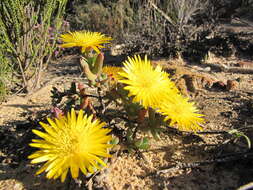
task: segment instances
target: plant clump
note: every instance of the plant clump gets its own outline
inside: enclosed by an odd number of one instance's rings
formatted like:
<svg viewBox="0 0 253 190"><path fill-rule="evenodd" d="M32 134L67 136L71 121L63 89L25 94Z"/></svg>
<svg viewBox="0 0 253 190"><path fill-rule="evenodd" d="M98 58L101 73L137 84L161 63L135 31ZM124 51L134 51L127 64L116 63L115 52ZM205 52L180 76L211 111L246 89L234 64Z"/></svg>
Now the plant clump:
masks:
<svg viewBox="0 0 253 190"><path fill-rule="evenodd" d="M37 173L47 172L47 178L51 178L55 179L61 176L61 181L64 181L70 169L72 178L76 179L79 175L79 169L86 176L93 173L105 166L105 159L112 156L108 150L115 145L127 147L127 151L134 152L140 150L147 150L150 146L150 138L159 139L159 135L168 127L174 127L179 130L183 130L195 132L203 129L200 124L204 122L204 115L197 113L199 112L195 105L182 95L170 79L168 74L159 66L153 66L147 55L142 59L140 55L136 55L123 62L123 67L104 66L104 56L102 52L103 44L110 42L111 38L99 33L87 31L79 31L61 35L63 43L62 46L71 48L77 46L80 50L80 63L82 71L86 78L86 82L81 81L77 82L73 82L69 90L62 92L55 88L51 91L54 104L54 119L48 119L49 124L40 123L45 132L37 130L33 130L34 133L43 139L33 139L30 146L38 148L38 151L29 156L33 163L46 162ZM67 97L67 101L62 101L63 97ZM88 34L89 38L85 38Z"/></svg>

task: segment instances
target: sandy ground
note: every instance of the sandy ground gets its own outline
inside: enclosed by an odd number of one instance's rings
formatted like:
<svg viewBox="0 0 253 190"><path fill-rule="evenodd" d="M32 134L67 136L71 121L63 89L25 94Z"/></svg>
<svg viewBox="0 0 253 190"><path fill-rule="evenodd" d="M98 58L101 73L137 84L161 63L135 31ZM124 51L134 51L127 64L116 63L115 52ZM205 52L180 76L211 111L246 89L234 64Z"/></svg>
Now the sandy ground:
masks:
<svg viewBox="0 0 253 190"><path fill-rule="evenodd" d="M206 134L198 134L182 133L175 130L169 130L161 136L159 141L153 141L150 150L142 152L140 154L130 154L123 151L118 151L109 162L108 167L89 180L87 184L82 184L72 181L62 183L58 180L47 180L44 175L37 176L33 175L38 167L30 164L27 157L33 150L26 145L31 141L33 136L31 130L36 127L38 118L43 118L50 112L51 106L50 92L53 86L60 88L80 79L80 71L76 57L68 56L52 64L49 69L45 74L42 88L31 95L25 96L17 95L9 97L7 101L2 103L0 109L0 190L27 190L86 189L106 189L110 190L131 189L145 189L194 190L232 190L248 182L253 181L252 177L253 175L252 159L243 159L236 157L240 152L250 153L243 138L232 139L231 135L226 133ZM247 127L246 134L251 138L253 126L253 75L218 71L208 68L201 74L213 77L217 81L222 81L225 85L228 80L239 81L234 88L228 90L224 88L213 86L209 88L202 88L196 92L189 92L189 94L196 103L200 110L205 115L206 121L204 127L204 131L225 131ZM173 167L178 164L201 162L214 159L223 158L230 155L235 155L234 161L229 160L220 162L218 161L195 167L173 168L165 173L164 169ZM181 66L198 74L201 69L209 67L204 65ZM161 62L167 62L166 59ZM181 79L181 75L177 78Z"/></svg>

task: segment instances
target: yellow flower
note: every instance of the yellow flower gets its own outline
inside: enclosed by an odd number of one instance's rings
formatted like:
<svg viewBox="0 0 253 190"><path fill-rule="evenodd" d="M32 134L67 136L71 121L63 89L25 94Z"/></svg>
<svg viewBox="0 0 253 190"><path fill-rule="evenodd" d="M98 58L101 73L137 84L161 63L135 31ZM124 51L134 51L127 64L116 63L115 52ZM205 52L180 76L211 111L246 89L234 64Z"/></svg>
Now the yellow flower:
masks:
<svg viewBox="0 0 253 190"><path fill-rule="evenodd" d="M128 60L124 62L123 72L119 72L119 75L124 78L119 81L127 85L123 88L129 91L129 96L134 96L134 102L141 102L139 103L145 107L143 108L152 107L156 107L160 101L164 99L167 94L174 95L172 94L177 94L177 90L174 83L170 81L166 72L162 71L162 69L159 65L155 68L152 66L150 60L148 60L146 55L144 60L141 59L140 56L134 56L134 58L128 57Z"/></svg>
<svg viewBox="0 0 253 190"><path fill-rule="evenodd" d="M195 131L202 130L202 128L199 124L204 122L204 119L201 117L204 115L197 113L198 111L193 102L189 102L187 98L184 97L179 94L178 94L174 96L170 96L165 99L164 100L159 107L158 112L165 116L165 121L170 120L170 125L176 125L180 130L191 131Z"/></svg>
<svg viewBox="0 0 253 190"><path fill-rule="evenodd" d="M79 168L85 175L88 173L94 173L94 170L101 169L101 166L107 166L100 157L110 157L108 150L111 146L108 142L113 138L109 135L106 135L111 131L102 127L106 124L97 120L93 120L93 117L85 115L81 109L77 117L73 108L67 115L54 120L48 119L49 124L40 123L45 132L35 130L32 132L43 139L33 139L29 146L35 147L40 149L28 157L34 165L36 163L47 162L37 171L37 175L43 172L47 172L46 177L55 179L61 176L61 181L64 182L69 169L73 178L77 178L79 175Z"/></svg>
<svg viewBox="0 0 253 190"><path fill-rule="evenodd" d="M81 31L78 31L74 32L70 32L66 34L61 35L61 40L65 43L60 46L64 48L75 47L81 47L84 53L87 48L91 48L93 49L98 53L100 52L99 48L106 48L100 44L102 44L111 43L109 42L113 39L110 37L106 37L105 35L98 32Z"/></svg>
<svg viewBox="0 0 253 190"><path fill-rule="evenodd" d="M103 72L104 73L109 77L117 81L121 78L119 74L117 73L123 71L122 68L123 67L108 66L104 66L102 70Z"/></svg>

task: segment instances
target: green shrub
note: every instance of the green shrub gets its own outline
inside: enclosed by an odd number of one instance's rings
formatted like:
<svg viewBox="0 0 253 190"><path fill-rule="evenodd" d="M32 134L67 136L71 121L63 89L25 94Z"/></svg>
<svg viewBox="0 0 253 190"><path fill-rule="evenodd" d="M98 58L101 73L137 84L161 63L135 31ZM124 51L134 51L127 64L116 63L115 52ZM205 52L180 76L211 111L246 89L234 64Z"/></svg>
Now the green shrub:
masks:
<svg viewBox="0 0 253 190"><path fill-rule="evenodd" d="M4 55L5 46L4 48L3 43L0 43L0 102L4 99L7 93L8 89L7 87L9 83L8 82L10 78L11 68L7 59Z"/></svg>
<svg viewBox="0 0 253 190"><path fill-rule="evenodd" d="M65 8L67 0L2 0L0 3L0 27L2 42L1 40L2 45L6 47L6 51L2 52L4 56L8 57L12 66L17 77L22 85L22 87L27 93L39 87L41 75L42 71L48 63L56 47L56 41L62 22L62 18Z"/></svg>

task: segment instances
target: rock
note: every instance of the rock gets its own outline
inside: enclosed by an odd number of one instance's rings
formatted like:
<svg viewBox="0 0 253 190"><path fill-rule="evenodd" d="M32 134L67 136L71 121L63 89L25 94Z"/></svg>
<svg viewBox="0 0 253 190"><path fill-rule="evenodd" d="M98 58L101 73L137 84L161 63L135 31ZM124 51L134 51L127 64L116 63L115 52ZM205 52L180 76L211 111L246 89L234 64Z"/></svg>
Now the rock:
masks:
<svg viewBox="0 0 253 190"><path fill-rule="evenodd" d="M253 68L253 62L245 61L241 61L243 62L238 62L238 64L236 64L240 67L245 68Z"/></svg>
<svg viewBox="0 0 253 190"><path fill-rule="evenodd" d="M232 90L236 90L238 87L239 83L235 80L227 80L226 90L231 91Z"/></svg>
<svg viewBox="0 0 253 190"><path fill-rule="evenodd" d="M113 56L115 56L122 55L124 52L124 48L127 46L124 44L117 44L119 45L112 46L110 50L110 54Z"/></svg>
<svg viewBox="0 0 253 190"><path fill-rule="evenodd" d="M16 183L13 188L13 190L23 190L24 188L22 184L18 183Z"/></svg>

